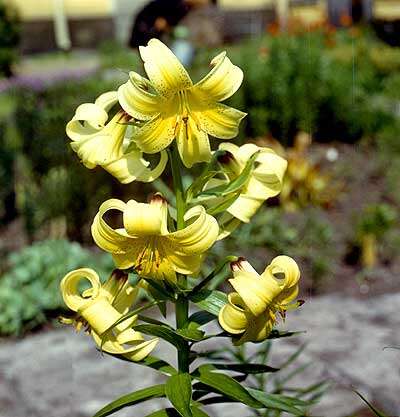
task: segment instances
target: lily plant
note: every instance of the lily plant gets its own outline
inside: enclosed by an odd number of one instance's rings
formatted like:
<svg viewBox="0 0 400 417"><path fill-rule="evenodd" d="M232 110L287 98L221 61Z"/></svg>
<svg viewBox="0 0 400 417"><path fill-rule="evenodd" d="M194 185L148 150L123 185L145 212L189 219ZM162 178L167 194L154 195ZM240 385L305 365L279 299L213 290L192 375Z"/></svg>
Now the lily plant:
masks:
<svg viewBox="0 0 400 417"><path fill-rule="evenodd" d="M227 239L236 227L248 222L266 200L281 193L287 161L272 149L248 143L240 147L229 142L222 142L212 150L211 143L216 139L228 140L234 138L246 113L221 103L238 91L243 79L243 72L222 52L211 61L211 71L195 85L185 69L169 48L156 38L140 49L147 78L133 72L118 90L104 93L92 103L81 104L66 129L72 148L87 168L102 167L122 183L160 181L163 174L173 185L169 200L157 191L147 201L109 199L100 205L91 228L94 241L101 249L112 254L115 266L109 277L99 277L96 271L86 268L71 271L61 281L61 292L65 302L75 315L62 321L87 330L98 350L117 359L155 369L166 377L163 383L129 393L105 406L93 417L105 417L123 408L158 398L167 398L171 406L152 413L147 417L207 417L209 404L240 403L257 410L269 409L301 416L309 404L299 398L265 392L245 384L248 376L278 371L264 363L234 363L201 348L202 343L211 339L239 345L292 335L274 328L280 319L284 320L287 312L300 306L298 299L300 272L296 262L284 254L268 262L265 271L259 274L248 261L237 255L229 256L205 274L204 262L208 252L218 240ZM165 342L177 348L177 360L175 365L153 355L154 348ZM218 289L221 279L229 276L228 294ZM175 312L175 324L171 324L167 306ZM157 154L155 167L151 167L149 154ZM111 214L118 214L119 227L115 227ZM150 318L145 314L154 308Z"/></svg>

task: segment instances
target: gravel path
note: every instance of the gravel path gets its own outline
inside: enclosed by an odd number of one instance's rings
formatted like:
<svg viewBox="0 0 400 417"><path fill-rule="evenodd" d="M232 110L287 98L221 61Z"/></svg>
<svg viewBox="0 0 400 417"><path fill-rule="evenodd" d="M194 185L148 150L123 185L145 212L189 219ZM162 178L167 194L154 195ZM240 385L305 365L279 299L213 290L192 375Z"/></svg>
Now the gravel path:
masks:
<svg viewBox="0 0 400 417"><path fill-rule="evenodd" d="M299 310L289 315L286 325L289 330L308 330L304 335L275 341L270 365L277 366L305 341L309 344L296 365L312 361L313 365L294 382L304 386L325 378L332 380L333 387L313 411L312 416L335 417L347 416L362 408L362 404L348 387L353 386L364 393L370 400L384 408L389 415L400 416L400 350L382 349L386 346L400 346L400 294L388 294L364 301L336 296L324 296L311 299ZM0 417L90 417L101 407L116 397L161 381L160 377L153 371L100 355L95 349L90 338L82 334L76 334L70 327L32 336L17 342L6 342L0 345ZM131 409L126 409L116 413L116 417L141 417L160 408L160 403L148 402ZM207 409L211 416L225 417L232 416L232 405ZM174 354L172 350L163 346L163 357L174 363ZM237 408L234 415L246 417L251 414L244 409Z"/></svg>

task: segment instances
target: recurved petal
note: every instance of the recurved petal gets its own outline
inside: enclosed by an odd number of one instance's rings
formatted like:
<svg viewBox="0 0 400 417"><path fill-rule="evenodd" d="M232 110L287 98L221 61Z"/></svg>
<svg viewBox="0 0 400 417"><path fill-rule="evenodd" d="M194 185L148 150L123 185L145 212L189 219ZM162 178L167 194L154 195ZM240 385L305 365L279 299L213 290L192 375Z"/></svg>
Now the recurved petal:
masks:
<svg viewBox="0 0 400 417"><path fill-rule="evenodd" d="M120 200L116 199L111 199L106 201L99 207L99 211L96 215L92 224L91 229L92 235L95 242L99 247L108 252L115 254L124 254L129 244L133 245L133 239L121 230L116 230L109 226L103 217L109 210L117 210L122 212L126 209L126 204Z"/></svg>
<svg viewBox="0 0 400 417"><path fill-rule="evenodd" d="M244 193L239 196L226 211L234 217L245 223L249 223L252 217L257 211L264 201L262 197L261 198L255 193Z"/></svg>
<svg viewBox="0 0 400 417"><path fill-rule="evenodd" d="M174 115L164 118L160 114L148 121L141 127L134 130L132 139L143 152L152 154L159 152L169 146L169 145L174 139L176 131L176 116Z"/></svg>
<svg viewBox="0 0 400 417"><path fill-rule="evenodd" d="M118 99L117 91L110 91L102 94L96 99L95 104L101 107L106 111L110 110L113 106L117 103Z"/></svg>
<svg viewBox="0 0 400 417"><path fill-rule="evenodd" d="M199 271L202 263L203 257L202 255L184 255L182 254L172 246L168 246L164 249L165 251L166 261L170 264L174 271L186 275L196 275Z"/></svg>
<svg viewBox="0 0 400 417"><path fill-rule="evenodd" d="M264 340L268 337L272 330L273 326L275 322L275 317L272 312L267 311L263 314L257 317L252 317L249 321L246 331L237 343L234 344L239 345L248 342L260 342Z"/></svg>
<svg viewBox="0 0 400 417"><path fill-rule="evenodd" d="M140 54L144 62L144 66L147 74L155 89L164 97L168 97L180 90L192 87L192 82L187 72L178 59L167 46L157 39L151 39L146 47L141 46L139 49Z"/></svg>
<svg viewBox="0 0 400 417"><path fill-rule="evenodd" d="M76 152L85 166L92 168L97 165L105 165L117 159L121 156L124 137L127 127L126 122L126 118L123 112L118 112L108 124L99 131L92 133L94 129L90 126L85 127L78 127L75 125L67 125L67 134L69 128L74 131L73 136L74 138L71 144L72 149ZM80 124L80 121L75 120L74 123Z"/></svg>
<svg viewBox="0 0 400 417"><path fill-rule="evenodd" d="M98 274L93 270L89 268L82 268L70 272L64 276L60 284L60 290L65 303L70 309L76 312L84 307L99 295L101 284ZM88 280L91 285L90 298L82 297L79 286L82 280Z"/></svg>
<svg viewBox="0 0 400 417"><path fill-rule="evenodd" d="M292 258L282 255L273 259L262 275L263 281L275 282L277 286L281 289L280 293L276 295L276 301L280 303L290 303L298 294L298 284L300 277L300 271L296 262Z"/></svg>
<svg viewBox="0 0 400 417"><path fill-rule="evenodd" d="M185 215L185 222L190 224L183 229L169 234L166 237L172 244L176 246L176 250L180 253L191 255L199 254L203 253L211 247L217 239L219 231L218 221L212 216L206 213L205 207L199 206L195 206L188 211Z"/></svg>
<svg viewBox="0 0 400 417"><path fill-rule="evenodd" d="M267 304L263 296L263 291L261 278L255 274L245 271L234 271L234 278L229 280L229 281L235 290L241 297L247 309L249 309L254 316L257 316L263 313L267 309Z"/></svg>
<svg viewBox="0 0 400 417"><path fill-rule="evenodd" d="M148 120L150 119L160 112L161 98L150 92L151 85L147 79L134 72L130 72L129 75L130 79L124 84L119 87L118 92L118 99L121 106L128 114L137 119L142 120Z"/></svg>
<svg viewBox="0 0 400 417"><path fill-rule="evenodd" d="M157 165L153 169L149 168L149 162L142 157L142 152L138 150L134 150L125 154L118 159L110 163L103 166L103 168L116 178L123 184L127 184L134 181L145 182L152 182L160 176L164 170L168 161L168 156L165 151L161 151L160 155L160 159Z"/></svg>
<svg viewBox="0 0 400 417"><path fill-rule="evenodd" d="M105 337L100 337L99 335L92 331L91 334L97 345L99 347L105 352L113 354L122 355L133 361L139 361L143 359L150 354L157 344L159 339L155 338L147 341L136 341L132 342L131 346L125 347L119 343L114 335L108 332Z"/></svg>
<svg viewBox="0 0 400 417"><path fill-rule="evenodd" d="M66 132L69 138L74 141L82 140L83 137L97 133L99 130L103 129L108 118L108 114L104 109L97 105L92 103L84 103L77 108L74 117L67 123Z"/></svg>
<svg viewBox="0 0 400 417"><path fill-rule="evenodd" d="M209 134L217 138L226 139L230 139L236 136L238 133L240 121L246 116L246 113L220 103L214 103L202 111L201 111L196 114L200 122L202 128Z"/></svg>
<svg viewBox="0 0 400 417"><path fill-rule="evenodd" d="M261 150L260 154L257 156L256 161L258 164L255 169L253 175L254 179L259 181L265 189L262 195L267 198L277 195L282 190L283 179L287 166L287 161L283 158L271 150ZM259 188L256 193L262 192ZM250 187L248 187L248 188L250 192Z"/></svg>
<svg viewBox="0 0 400 417"><path fill-rule="evenodd" d="M243 302L240 296L236 293L232 293L228 295L228 303L222 307L219 313L218 319L220 324L223 329L229 333L234 334L239 334L244 333L249 324L248 321L248 315L246 311L246 307Z"/></svg>
<svg viewBox="0 0 400 417"><path fill-rule="evenodd" d="M209 140L207 133L203 130L200 130L190 116L186 122L180 122L178 126L176 139L179 153L183 163L187 168L191 168L195 163L204 162L208 162L211 158L211 152Z"/></svg>
<svg viewBox="0 0 400 417"><path fill-rule="evenodd" d="M139 203L134 200L129 200L126 206L123 217L124 227L128 234L134 236L160 236L163 231L163 226L166 224L168 211L165 200L160 204L155 204Z"/></svg>
<svg viewBox="0 0 400 417"><path fill-rule="evenodd" d="M194 89L200 91L203 95L211 100L218 101L222 101L232 96L239 88L243 79L243 73L241 69L233 64L226 55L226 52L222 52L213 59L210 64L212 69L207 75L194 86Z"/></svg>

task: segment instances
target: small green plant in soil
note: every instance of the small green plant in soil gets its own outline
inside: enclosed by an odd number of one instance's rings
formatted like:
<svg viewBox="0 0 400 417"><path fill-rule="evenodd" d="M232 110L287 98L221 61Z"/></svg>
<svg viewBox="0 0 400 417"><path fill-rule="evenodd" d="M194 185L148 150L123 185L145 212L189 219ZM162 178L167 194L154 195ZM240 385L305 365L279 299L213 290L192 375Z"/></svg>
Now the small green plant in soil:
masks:
<svg viewBox="0 0 400 417"><path fill-rule="evenodd" d="M0 277L0 335L20 335L45 323L51 318L55 318L65 307L59 289L61 278L68 270L89 264L106 273L112 265L111 257L103 254L94 254L83 248L77 243L73 243L63 240L47 240L35 244L9 256L7 260L8 268Z"/></svg>

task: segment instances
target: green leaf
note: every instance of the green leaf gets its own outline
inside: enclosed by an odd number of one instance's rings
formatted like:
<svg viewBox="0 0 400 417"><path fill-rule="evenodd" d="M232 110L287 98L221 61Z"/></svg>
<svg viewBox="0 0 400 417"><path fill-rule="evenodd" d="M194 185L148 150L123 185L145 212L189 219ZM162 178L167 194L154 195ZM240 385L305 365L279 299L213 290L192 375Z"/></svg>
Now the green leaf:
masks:
<svg viewBox="0 0 400 417"><path fill-rule="evenodd" d="M149 367L167 375L173 375L177 373L177 370L168 363L165 361L154 356L149 356L146 357L146 358L139 362L134 362L137 364Z"/></svg>
<svg viewBox="0 0 400 417"><path fill-rule="evenodd" d="M202 383L214 389L219 393L221 393L227 397L240 402L250 407L255 408L262 408L262 404L253 397L243 386L230 376L221 373L215 372L202 372L194 374L194 377Z"/></svg>
<svg viewBox="0 0 400 417"><path fill-rule="evenodd" d="M189 202L201 192L205 185L208 181L219 173L219 171L211 170L209 170L209 164L208 166L202 174L198 177L197 178L188 189L186 193L186 198L187 202Z"/></svg>
<svg viewBox="0 0 400 417"><path fill-rule="evenodd" d="M146 416L147 417L180 417L180 415L175 409L171 408L168 408L164 410L159 410ZM192 413L193 417L209 417L205 412L195 406L193 407L192 408Z"/></svg>
<svg viewBox="0 0 400 417"><path fill-rule="evenodd" d="M202 410L196 406L192 406L192 411L193 417L209 417L209 415L207 414Z"/></svg>
<svg viewBox="0 0 400 417"><path fill-rule="evenodd" d="M169 409L159 410L148 415L145 417L180 417L179 413L174 409L172 408L167 408Z"/></svg>
<svg viewBox="0 0 400 417"><path fill-rule="evenodd" d="M148 303L143 306L137 308L125 314L119 319L110 326L106 331L112 330L115 327L126 320L136 315L137 315L141 312L146 310L154 306L159 302L157 301L153 301L149 303Z"/></svg>
<svg viewBox="0 0 400 417"><path fill-rule="evenodd" d="M167 327L163 326L148 324L139 324L141 325L133 326L134 330L141 332L145 334L151 335L159 337L175 346L178 350L180 349L184 350L186 347L186 343L184 338L177 334L174 331Z"/></svg>
<svg viewBox="0 0 400 417"><path fill-rule="evenodd" d="M198 284L190 291L189 296L193 295L198 294L201 289L202 289L218 275L223 271L227 263L234 262L238 260L238 256L228 256L220 262L211 273Z"/></svg>
<svg viewBox="0 0 400 417"><path fill-rule="evenodd" d="M150 399L164 397L165 395L165 385L163 384L152 386L121 397L114 401L109 404L97 412L93 417L104 417L114 413L120 409L140 403L146 401Z"/></svg>
<svg viewBox="0 0 400 417"><path fill-rule="evenodd" d="M188 373L180 373L170 377L167 382L165 386L165 392L167 397L171 403L179 413L183 417L193 417L190 406L192 395L192 391L191 378Z"/></svg>
<svg viewBox="0 0 400 417"><path fill-rule="evenodd" d="M149 278L145 277L143 278L149 285L148 289L151 295L157 300L173 300L174 298L174 294L169 291L160 281L153 280Z"/></svg>
<svg viewBox="0 0 400 417"><path fill-rule="evenodd" d="M235 202L240 195L240 191L234 194L234 195L227 198L219 204L208 209L207 208L207 213L213 216L225 211Z"/></svg>
<svg viewBox="0 0 400 417"><path fill-rule="evenodd" d="M259 390L249 388L247 389L251 396L253 397L265 406L265 407L273 409L287 412L297 416L304 416L304 411L297 408L295 405L307 406L308 404L295 398L292 398L281 395L273 394L269 394Z"/></svg>
<svg viewBox="0 0 400 417"><path fill-rule="evenodd" d="M280 370L263 364L232 363L224 364L213 363L208 365L210 365L216 369L221 370L227 370L240 373L247 374L257 374L271 372L276 372Z"/></svg>
<svg viewBox="0 0 400 417"><path fill-rule="evenodd" d="M207 311L213 315L218 316L220 309L228 302L226 294L220 291L214 290L201 290L195 293L191 293L189 296L190 300L203 310Z"/></svg>
<svg viewBox="0 0 400 417"><path fill-rule="evenodd" d="M169 375L173 375L177 373L177 370L165 361L153 356L147 356L144 360L140 361L134 361L128 358L121 355L114 354L103 351L102 353L115 358L122 361L129 362L132 364L146 366L156 370L164 374Z"/></svg>
<svg viewBox="0 0 400 417"><path fill-rule="evenodd" d="M215 315L212 314L206 311L197 311L190 316L188 320L189 320L189 327L191 323L193 323L198 327L199 327L208 323L216 319Z"/></svg>
<svg viewBox="0 0 400 417"><path fill-rule="evenodd" d="M357 391L354 391L367 405L376 416L381 417L387 417L383 412L377 409L368 401L367 400L362 394Z"/></svg>
<svg viewBox="0 0 400 417"><path fill-rule="evenodd" d="M197 342L203 340L204 338L205 333L203 331L193 328L185 328L183 329L178 329L177 328L176 333L181 336L186 340Z"/></svg>
<svg viewBox="0 0 400 417"><path fill-rule="evenodd" d="M231 193L234 193L240 190L248 181L253 170L254 162L258 155L257 151L247 162L245 167L239 176L227 184L221 185L208 190L203 191L201 195L212 195L218 197L222 197L227 195Z"/></svg>
<svg viewBox="0 0 400 417"><path fill-rule="evenodd" d="M144 316L139 314L138 316L138 320L147 323L162 326L172 329L172 328L168 323L155 319L151 317Z"/></svg>
<svg viewBox="0 0 400 417"><path fill-rule="evenodd" d="M282 338L294 336L301 334L306 333L306 331L297 331L293 332L291 331L287 331L281 332L275 329L271 331L271 332L267 339L269 340L272 339Z"/></svg>

